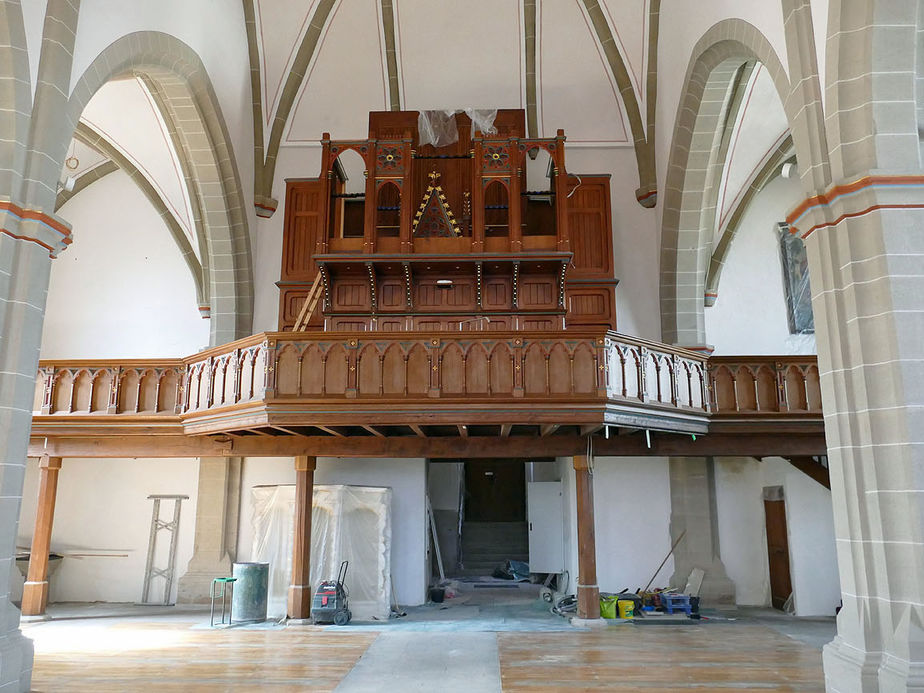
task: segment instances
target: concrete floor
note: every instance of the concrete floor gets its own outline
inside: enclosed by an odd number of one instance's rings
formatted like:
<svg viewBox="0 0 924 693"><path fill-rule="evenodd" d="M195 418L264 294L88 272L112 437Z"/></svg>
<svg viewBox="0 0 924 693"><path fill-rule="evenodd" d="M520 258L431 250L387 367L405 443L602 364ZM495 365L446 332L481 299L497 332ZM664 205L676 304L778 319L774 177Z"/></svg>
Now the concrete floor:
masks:
<svg viewBox="0 0 924 693"><path fill-rule="evenodd" d="M636 623L615 622L604 629L577 629L548 609L530 586L523 588L469 589L450 601L407 609L407 616L386 622L354 623L348 626L286 626L272 622L210 630L207 607L155 607L120 604L55 604L48 608L52 620L23 624L23 630L36 644L33 691L243 690L429 691L646 690L736 690L823 691L820 648L834 636L834 619L799 619L768 609L744 608L698 622L688 620L652 628Z"/></svg>

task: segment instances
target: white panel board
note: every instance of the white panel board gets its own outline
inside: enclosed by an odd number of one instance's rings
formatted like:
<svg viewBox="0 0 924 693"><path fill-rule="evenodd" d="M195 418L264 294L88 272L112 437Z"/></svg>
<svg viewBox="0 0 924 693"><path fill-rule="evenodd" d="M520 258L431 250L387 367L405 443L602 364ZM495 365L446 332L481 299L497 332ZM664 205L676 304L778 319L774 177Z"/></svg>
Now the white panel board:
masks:
<svg viewBox="0 0 924 693"><path fill-rule="evenodd" d="M562 496L562 484L559 480L551 482L531 482L527 485L529 552L530 571L534 573L560 573L564 571L564 522Z"/></svg>

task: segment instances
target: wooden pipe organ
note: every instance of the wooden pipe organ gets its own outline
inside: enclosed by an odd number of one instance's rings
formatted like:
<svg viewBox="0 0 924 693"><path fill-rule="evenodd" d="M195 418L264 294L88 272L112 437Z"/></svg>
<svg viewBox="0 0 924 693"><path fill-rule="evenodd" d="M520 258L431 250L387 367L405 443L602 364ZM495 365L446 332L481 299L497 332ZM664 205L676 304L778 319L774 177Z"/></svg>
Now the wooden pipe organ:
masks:
<svg viewBox="0 0 924 693"><path fill-rule="evenodd" d="M279 330L291 330L315 283L321 309L311 311L307 330L352 331L455 331L560 330L570 325L616 328L609 184L608 176L570 176L565 169L563 130L551 139L526 139L523 110L498 110L492 135L472 131L472 122L464 113L454 116L459 139L447 146L420 145L417 111L370 112L368 140L335 142L325 133L322 140L321 173L318 178L287 181L279 314ZM343 159L357 154L364 170L360 189L350 182ZM535 169L544 165L543 189L527 189L527 168Z"/></svg>

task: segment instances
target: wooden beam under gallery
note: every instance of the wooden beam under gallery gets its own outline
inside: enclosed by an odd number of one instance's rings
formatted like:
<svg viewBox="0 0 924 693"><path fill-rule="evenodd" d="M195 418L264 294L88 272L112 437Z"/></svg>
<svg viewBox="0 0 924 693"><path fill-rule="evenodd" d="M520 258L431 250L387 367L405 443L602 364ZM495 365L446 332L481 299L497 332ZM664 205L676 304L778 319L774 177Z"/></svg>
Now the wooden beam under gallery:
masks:
<svg viewBox="0 0 924 693"><path fill-rule="evenodd" d="M319 436L232 437L227 435L213 436L154 435L77 437L36 437L30 439L29 456L38 457L45 453L60 457L100 458L233 456L268 457L307 454L318 456L364 457L427 457L431 458L569 456L586 452L586 438L572 435L557 435L545 437L519 436L419 437L423 432L415 436L355 436L351 437ZM643 435L594 437L595 450L599 456L776 456L825 455L826 451L824 433L752 433L748 434L720 433L696 436L651 432L649 445Z"/></svg>

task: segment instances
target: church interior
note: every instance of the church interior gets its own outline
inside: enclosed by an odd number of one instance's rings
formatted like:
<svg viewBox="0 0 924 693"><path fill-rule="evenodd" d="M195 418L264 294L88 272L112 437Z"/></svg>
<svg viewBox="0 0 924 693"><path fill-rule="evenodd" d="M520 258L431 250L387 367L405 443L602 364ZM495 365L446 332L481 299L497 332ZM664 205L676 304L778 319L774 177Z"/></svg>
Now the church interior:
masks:
<svg viewBox="0 0 924 693"><path fill-rule="evenodd" d="M771 2L648 0L162 0L156 4L89 0L0 0L0 666L0 690L633 690L924 691L924 233L924 6L910 0L782 0ZM349 604L322 626L321 587L342 569Z"/></svg>

